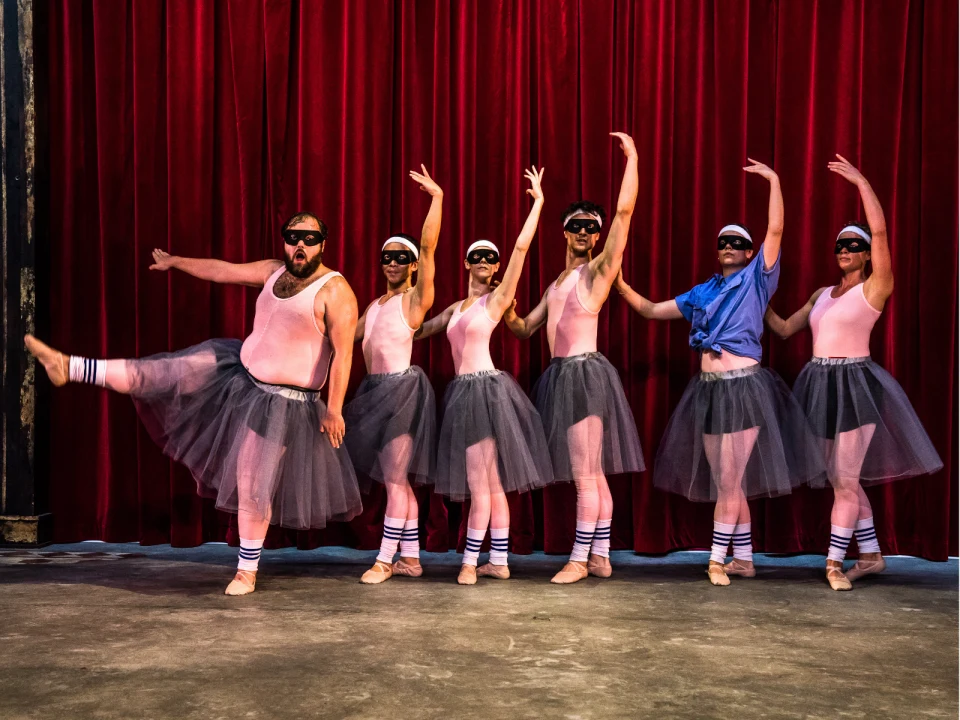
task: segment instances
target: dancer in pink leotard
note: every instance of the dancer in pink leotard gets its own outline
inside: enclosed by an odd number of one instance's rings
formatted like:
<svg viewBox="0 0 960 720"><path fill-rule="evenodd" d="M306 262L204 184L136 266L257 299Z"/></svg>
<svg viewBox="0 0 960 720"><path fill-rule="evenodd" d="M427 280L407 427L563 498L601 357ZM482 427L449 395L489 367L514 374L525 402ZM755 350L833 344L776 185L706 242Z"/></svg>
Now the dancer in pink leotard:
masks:
<svg viewBox="0 0 960 720"><path fill-rule="evenodd" d="M409 174L432 199L422 230L419 248L412 237L401 233L388 238L381 251L381 263L387 282L387 293L368 305L357 326L356 341L361 339L367 374L344 412L350 431L344 440L356 467L366 478L384 484L387 500L381 549L375 564L361 576L361 582L369 584L381 583L396 574L414 577L423 575L419 559L418 504L410 480L420 484L432 482L434 476L436 428L434 392L422 368L410 364L413 338L434 301L434 255L440 232L443 192L422 165L422 172ZM393 563L398 546L401 558ZM416 283L411 282L414 271L418 274Z"/></svg>
<svg viewBox="0 0 960 720"><path fill-rule="evenodd" d="M768 307L765 318L769 327L783 339L809 325L813 339L813 357L795 382L794 393L806 413L815 435L821 440L835 497L831 517L831 536L826 569L827 581L834 590L852 590L852 581L886 568L875 531L872 507L862 486L934 472L943 465L900 384L870 357L870 334L894 288L894 278L883 210L873 189L860 171L839 155L827 167L860 189L868 227L851 222L843 228L836 239L834 252L842 277L840 285L819 288L802 308L785 321ZM842 572L848 543L855 534L860 558L848 572ZM868 263L872 263L873 271L867 274Z"/></svg>
<svg viewBox="0 0 960 720"><path fill-rule="evenodd" d="M447 387L439 442L436 491L458 501L470 498L466 548L458 583L472 586L480 575L506 580L510 575L508 567L509 508L505 492L522 492L545 486L552 480L551 462L539 414L511 375L495 369L489 350L491 334L512 302L529 248L535 235L543 201L541 186L542 173L533 168L524 172L532 187L526 191L534 198L534 204L516 242L502 282L494 290L490 284L501 263L498 248L488 240L479 240L468 247L464 264L470 275L468 297L449 306L444 312L426 322L416 334L421 339L446 329L457 376ZM489 524L491 540L490 562L477 568L479 552Z"/></svg>
<svg viewBox="0 0 960 720"><path fill-rule="evenodd" d="M551 580L556 583L574 583L590 575L610 577L609 549L613 504L606 475L642 471L644 464L635 422L616 370L597 349L597 316L620 270L638 190L637 152L632 138L623 133L611 133L619 140L627 161L615 214L603 250L595 257L591 254L598 241L604 213L602 207L587 201L578 201L566 209L563 220L566 244L566 269L544 294L538 306L525 318L519 318L511 308L503 318L517 337L526 338L546 323L552 361L534 388L535 404L541 415L551 455L555 480L575 481L577 489L577 514L576 537L569 563Z"/></svg>
<svg viewBox="0 0 960 720"><path fill-rule="evenodd" d="M238 572L225 591L230 596L253 592L264 538L271 523L296 529L323 528L329 519L348 520L361 511L356 476L345 449L341 449L345 428L341 410L350 372L357 313L356 299L346 280L321 262L327 227L311 213L298 213L280 228L286 249L284 259L237 264L211 259L183 258L155 249L152 270L177 269L207 281L263 287L257 301L253 332L243 341L217 338L178 352L121 360L95 360L59 353L28 334L26 348L42 363L54 386L70 381L91 383L131 396L145 426L165 454L189 467L202 495L215 498L217 508L238 514L240 545ZM329 378L328 405L323 405L319 392Z"/></svg>

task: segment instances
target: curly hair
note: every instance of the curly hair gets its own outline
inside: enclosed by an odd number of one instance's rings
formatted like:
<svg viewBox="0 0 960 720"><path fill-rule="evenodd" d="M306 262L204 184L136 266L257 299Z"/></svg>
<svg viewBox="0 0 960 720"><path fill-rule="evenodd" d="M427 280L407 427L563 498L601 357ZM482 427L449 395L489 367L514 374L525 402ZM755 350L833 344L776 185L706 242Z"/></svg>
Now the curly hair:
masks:
<svg viewBox="0 0 960 720"><path fill-rule="evenodd" d="M579 200L570 204L563 212L561 216L561 221L565 220L569 215L581 213L592 214L598 215L602 220L606 215L604 208L600 205L587 200Z"/></svg>
<svg viewBox="0 0 960 720"><path fill-rule="evenodd" d="M322 240L326 240L328 232L326 224L318 217L314 214L308 211L303 211L293 215L284 222L281 227L281 235L287 230L294 225L312 220L317 224Z"/></svg>

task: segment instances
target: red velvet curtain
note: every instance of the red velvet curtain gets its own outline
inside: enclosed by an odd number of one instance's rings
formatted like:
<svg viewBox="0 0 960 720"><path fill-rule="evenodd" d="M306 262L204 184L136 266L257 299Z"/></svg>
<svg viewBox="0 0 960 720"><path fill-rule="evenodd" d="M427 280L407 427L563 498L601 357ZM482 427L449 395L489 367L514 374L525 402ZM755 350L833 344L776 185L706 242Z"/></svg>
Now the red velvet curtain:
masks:
<svg viewBox="0 0 960 720"><path fill-rule="evenodd" d="M520 170L532 164L545 166L546 210L518 294L521 309L529 308L564 266L560 211L581 196L613 207L625 162L608 131L630 131L640 152L640 191L623 273L653 300L673 297L715 272L715 230L730 220L765 227L768 185L740 171L747 155L773 164L781 177L787 207L782 280L772 304L782 313L794 311L817 287L837 281L832 242L842 221L862 216L855 189L827 172L826 163L838 151L860 166L882 199L890 232L898 287L872 337L874 356L902 382L946 464L940 474L870 489L883 550L940 559L957 552L957 4L952 0L737 0L657 2L598 0L356 0L220 0L54 0L38 7L39 100L46 128L40 139L51 161L38 208L49 228L49 267L40 274L41 325L56 346L93 358L136 356L182 347L216 336L243 337L251 328L256 292L148 271L150 249L243 261L279 256L278 223L296 209L312 209L330 224L327 261L346 275L364 304L384 289L377 257L381 240L396 229L418 234L428 202L405 174L423 161L446 190L436 309L466 295L462 249L477 237L491 238L508 252L529 207ZM130 400L83 385L50 393L50 423L40 431L51 451L50 484L57 539L162 542L185 546L232 536L230 519L197 498L190 475L164 458L139 428ZM684 323L647 323L613 296L601 314L600 348L620 370L651 463L668 416L696 366ZM712 509L655 491L648 473L614 478L613 546L651 553L709 545ZM767 552L825 551L831 493L802 490L791 497L753 503L755 543ZM514 550L568 552L573 540L575 501L572 485L511 499ZM272 544L378 546L384 498L374 493L356 521L313 533L271 532ZM549 360L544 334L520 343L501 327L494 338L494 361L528 388ZM463 509L421 492L428 550L458 546ZM809 336L767 343L766 360L791 383L811 352ZM453 365L441 335L414 350L441 397ZM358 357L350 392L364 372Z"/></svg>

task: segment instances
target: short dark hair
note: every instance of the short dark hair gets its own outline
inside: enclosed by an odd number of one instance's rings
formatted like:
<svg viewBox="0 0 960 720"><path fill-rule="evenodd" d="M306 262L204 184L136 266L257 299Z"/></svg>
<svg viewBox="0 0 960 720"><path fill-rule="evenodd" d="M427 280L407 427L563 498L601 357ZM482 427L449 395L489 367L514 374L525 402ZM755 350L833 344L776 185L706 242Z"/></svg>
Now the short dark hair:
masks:
<svg viewBox="0 0 960 720"><path fill-rule="evenodd" d="M285 221L281 227L281 235L292 226L310 220L314 221L318 226L322 241L326 240L328 232L326 224L317 216L313 213L308 211L302 211L293 215Z"/></svg>
<svg viewBox="0 0 960 720"><path fill-rule="evenodd" d="M843 227L852 226L856 227L865 232L868 236L872 238L872 233L868 225L853 221L848 221L843 223Z"/></svg>
<svg viewBox="0 0 960 720"><path fill-rule="evenodd" d="M602 220L606 215L604 208L600 205L587 200L579 200L570 204L563 212L561 216L561 221L565 220L569 215L581 213L598 215Z"/></svg>

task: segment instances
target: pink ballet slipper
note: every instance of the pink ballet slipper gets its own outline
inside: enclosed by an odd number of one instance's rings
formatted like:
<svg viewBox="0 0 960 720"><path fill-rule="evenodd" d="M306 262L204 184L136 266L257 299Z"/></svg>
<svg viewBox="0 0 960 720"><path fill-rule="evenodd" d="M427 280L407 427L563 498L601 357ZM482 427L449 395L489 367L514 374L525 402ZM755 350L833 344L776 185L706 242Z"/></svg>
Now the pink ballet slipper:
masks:
<svg viewBox="0 0 960 720"><path fill-rule="evenodd" d="M415 565L407 562L402 557L392 565L393 574L416 578L421 577L423 573L423 567L419 563Z"/></svg>
<svg viewBox="0 0 960 720"><path fill-rule="evenodd" d="M588 577L588 572L586 564L578 562L570 561L551 579L551 583L558 584L572 584Z"/></svg>
<svg viewBox="0 0 960 720"><path fill-rule="evenodd" d="M756 572L754 562L741 560L735 558L729 563L723 565L723 569L726 575L733 575L751 578L756 576Z"/></svg>
<svg viewBox="0 0 960 720"><path fill-rule="evenodd" d="M378 584L384 582L393 575L393 565L377 560L371 569L367 570L361 577L360 582L366 584Z"/></svg>
<svg viewBox="0 0 960 720"><path fill-rule="evenodd" d="M230 596L241 596L254 592L256 583L256 571L238 570L234 578L225 589L224 594Z"/></svg>
<svg viewBox="0 0 960 720"><path fill-rule="evenodd" d="M504 580L510 578L510 572L507 565L497 565L490 563L484 565L476 568L476 575L480 577L490 577Z"/></svg>
<svg viewBox="0 0 960 720"><path fill-rule="evenodd" d="M877 559L861 557L850 570L846 571L845 575L851 581L857 580L867 575L878 573L883 571L886 567L886 563L883 557L879 556Z"/></svg>
<svg viewBox="0 0 960 720"><path fill-rule="evenodd" d="M612 574L612 567L609 558L590 554L586 567L589 575L591 575L602 578L609 578Z"/></svg>

